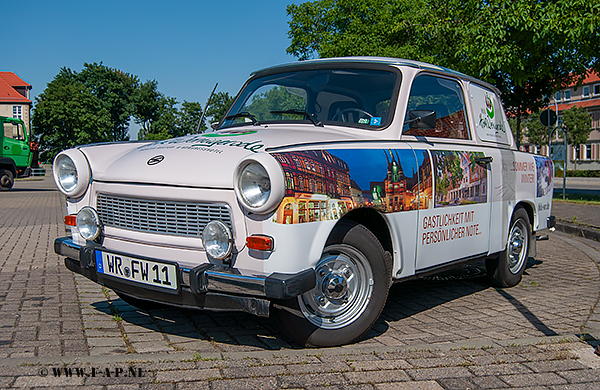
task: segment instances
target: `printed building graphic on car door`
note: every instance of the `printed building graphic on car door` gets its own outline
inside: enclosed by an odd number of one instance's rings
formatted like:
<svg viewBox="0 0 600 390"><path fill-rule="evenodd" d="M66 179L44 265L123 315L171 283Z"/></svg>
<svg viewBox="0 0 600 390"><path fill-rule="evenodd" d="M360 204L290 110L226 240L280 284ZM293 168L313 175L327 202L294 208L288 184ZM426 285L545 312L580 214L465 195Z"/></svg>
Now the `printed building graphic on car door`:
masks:
<svg viewBox="0 0 600 390"><path fill-rule="evenodd" d="M396 149L346 149L342 150L318 150L278 153L272 154L281 164L286 176L286 192L285 197L274 218L275 223L291 224L338 219L350 210L359 207L373 207L385 213L400 212L434 207L431 164L429 154L426 150Z"/></svg>

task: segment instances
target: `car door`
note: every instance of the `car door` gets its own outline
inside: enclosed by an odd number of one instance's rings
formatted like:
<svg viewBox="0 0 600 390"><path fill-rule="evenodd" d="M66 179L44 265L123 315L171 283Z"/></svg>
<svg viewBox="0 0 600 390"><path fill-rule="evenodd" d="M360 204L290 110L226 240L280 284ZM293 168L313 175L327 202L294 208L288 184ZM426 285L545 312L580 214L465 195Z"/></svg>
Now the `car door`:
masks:
<svg viewBox="0 0 600 390"><path fill-rule="evenodd" d="M487 254L489 247L490 209L490 195L489 186L491 178L488 161L485 150L477 146L471 134L463 85L457 80L438 75L425 73L416 76L413 82L407 106L406 119L407 124L403 131L402 140L414 140L413 147L427 150L430 157L432 186L431 207L419 209L416 250L416 271L422 272L448 262ZM411 121L411 118L430 116L431 120Z"/></svg>
<svg viewBox="0 0 600 390"><path fill-rule="evenodd" d="M27 143L27 139L23 125L19 123L7 121L3 123L3 154L4 156L12 159L18 167L28 166L29 148Z"/></svg>

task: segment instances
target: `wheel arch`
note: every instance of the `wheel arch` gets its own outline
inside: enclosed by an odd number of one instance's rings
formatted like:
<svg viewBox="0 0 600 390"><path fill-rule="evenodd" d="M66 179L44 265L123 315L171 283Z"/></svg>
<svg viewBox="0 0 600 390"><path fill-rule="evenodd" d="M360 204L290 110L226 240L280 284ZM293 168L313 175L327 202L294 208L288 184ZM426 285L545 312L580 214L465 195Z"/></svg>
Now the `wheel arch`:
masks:
<svg viewBox="0 0 600 390"><path fill-rule="evenodd" d="M14 177L17 177L17 171L16 166L14 162L15 161L10 158L6 157L2 157L1 159L0 157L0 169L5 169L10 170Z"/></svg>
<svg viewBox="0 0 600 390"><path fill-rule="evenodd" d="M336 225L333 230L332 233L340 223L351 221L362 225L375 235L381 244L384 250L393 253L393 247L390 229L384 217L376 210L369 208L358 208L346 214ZM330 238L334 236L331 234Z"/></svg>
<svg viewBox="0 0 600 390"><path fill-rule="evenodd" d="M531 228L532 228L532 232L529 233L533 235L533 230L536 225L535 216L535 206L533 203L526 201L519 201L515 206L511 212L510 218L511 217L512 219L512 216L516 210L520 207L524 208L528 215Z"/></svg>

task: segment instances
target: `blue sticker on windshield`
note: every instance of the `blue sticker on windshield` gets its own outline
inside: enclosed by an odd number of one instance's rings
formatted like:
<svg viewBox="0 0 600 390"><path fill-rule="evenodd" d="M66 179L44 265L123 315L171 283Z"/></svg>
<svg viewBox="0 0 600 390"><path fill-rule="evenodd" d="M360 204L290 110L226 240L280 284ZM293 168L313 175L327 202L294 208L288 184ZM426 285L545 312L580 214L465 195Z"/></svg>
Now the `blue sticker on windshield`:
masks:
<svg viewBox="0 0 600 390"><path fill-rule="evenodd" d="M380 126L381 124L381 117L372 117L370 121L370 125L375 126Z"/></svg>

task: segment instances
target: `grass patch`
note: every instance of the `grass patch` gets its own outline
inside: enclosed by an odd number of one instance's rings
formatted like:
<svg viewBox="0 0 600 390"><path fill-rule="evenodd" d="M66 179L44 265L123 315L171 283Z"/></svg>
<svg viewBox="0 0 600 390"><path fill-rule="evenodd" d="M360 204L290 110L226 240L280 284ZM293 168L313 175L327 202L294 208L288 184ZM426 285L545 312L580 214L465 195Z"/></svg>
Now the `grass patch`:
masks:
<svg viewBox="0 0 600 390"><path fill-rule="evenodd" d="M581 194L567 193L565 196L565 200L562 199L562 191L560 192L555 192L554 194L553 201L556 202L577 203L582 204L587 204L600 205L600 195L592 194Z"/></svg>

